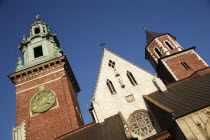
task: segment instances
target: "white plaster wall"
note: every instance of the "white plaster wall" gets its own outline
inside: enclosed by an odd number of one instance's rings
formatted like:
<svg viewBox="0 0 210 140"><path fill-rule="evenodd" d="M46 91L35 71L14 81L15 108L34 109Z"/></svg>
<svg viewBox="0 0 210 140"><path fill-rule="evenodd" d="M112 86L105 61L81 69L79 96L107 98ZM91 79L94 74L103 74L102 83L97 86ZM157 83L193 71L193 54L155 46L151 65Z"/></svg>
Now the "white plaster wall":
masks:
<svg viewBox="0 0 210 140"><path fill-rule="evenodd" d="M130 114L137 110L143 109L147 110L145 103L143 99L142 95L146 95L156 91L158 90L157 88L152 81L152 79L156 77L131 63L120 57L105 49L104 52L101 64L100 73L99 71L98 81L94 96L93 103L99 122L103 122L103 120L116 114L120 111L126 120L127 120ZM118 79L115 75L115 73L114 69L108 66L109 60L111 60L115 62L115 68L120 75L121 78L126 88L122 88L120 84L119 83ZM126 74L128 70L129 71L133 74L138 84L138 85L134 86L131 84ZM115 88L117 93L113 95L110 92L106 84L107 79L111 80ZM134 96L135 100L134 102L130 103L127 102L125 98L127 96L131 94ZM159 82L162 82L158 78ZM160 86L164 86L163 84Z"/></svg>

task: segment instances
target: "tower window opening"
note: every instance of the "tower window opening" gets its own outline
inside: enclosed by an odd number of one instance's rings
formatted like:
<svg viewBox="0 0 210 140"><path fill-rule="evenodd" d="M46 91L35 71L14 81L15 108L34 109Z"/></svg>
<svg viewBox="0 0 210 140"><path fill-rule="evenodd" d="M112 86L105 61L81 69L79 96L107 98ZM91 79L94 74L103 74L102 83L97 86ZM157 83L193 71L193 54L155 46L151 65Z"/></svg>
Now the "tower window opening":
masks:
<svg viewBox="0 0 210 140"><path fill-rule="evenodd" d="M160 53L159 49L155 48L155 51L158 55L160 58L162 56L161 51Z"/></svg>
<svg viewBox="0 0 210 140"><path fill-rule="evenodd" d="M34 29L35 34L39 34L40 32L40 28L38 27Z"/></svg>
<svg viewBox="0 0 210 140"><path fill-rule="evenodd" d="M172 51L173 48L171 44L167 41L165 41L165 43Z"/></svg>
<svg viewBox="0 0 210 140"><path fill-rule="evenodd" d="M109 64L108 65L113 68L115 68L115 62L111 60L109 60Z"/></svg>
<svg viewBox="0 0 210 140"><path fill-rule="evenodd" d="M44 55L43 54L42 46L37 46L39 47L34 48L34 58L37 58Z"/></svg>
<svg viewBox="0 0 210 140"><path fill-rule="evenodd" d="M107 82L106 83L109 89L111 94L113 95L116 94L116 91L111 81L107 79Z"/></svg>
<svg viewBox="0 0 210 140"><path fill-rule="evenodd" d="M131 72L127 71L127 76L129 80L133 86L138 85L138 84L135 79Z"/></svg>
<svg viewBox="0 0 210 140"><path fill-rule="evenodd" d="M189 64L183 60L181 60L181 64L183 65L186 70L190 70L191 68Z"/></svg>

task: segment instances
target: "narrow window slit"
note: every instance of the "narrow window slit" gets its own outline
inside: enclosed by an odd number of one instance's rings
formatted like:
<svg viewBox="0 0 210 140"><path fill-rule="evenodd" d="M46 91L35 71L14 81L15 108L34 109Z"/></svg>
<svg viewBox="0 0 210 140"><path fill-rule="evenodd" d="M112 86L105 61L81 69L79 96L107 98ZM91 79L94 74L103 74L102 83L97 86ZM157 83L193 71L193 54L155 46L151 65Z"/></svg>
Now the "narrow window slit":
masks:
<svg viewBox="0 0 210 140"><path fill-rule="evenodd" d="M183 60L181 60L181 64L183 65L186 70L190 70L191 68L189 64Z"/></svg>
<svg viewBox="0 0 210 140"><path fill-rule="evenodd" d="M161 52L156 48L155 47L155 51L158 55L160 58L162 56Z"/></svg>
<svg viewBox="0 0 210 140"><path fill-rule="evenodd" d="M171 44L167 41L165 41L165 43L172 51L173 48Z"/></svg>

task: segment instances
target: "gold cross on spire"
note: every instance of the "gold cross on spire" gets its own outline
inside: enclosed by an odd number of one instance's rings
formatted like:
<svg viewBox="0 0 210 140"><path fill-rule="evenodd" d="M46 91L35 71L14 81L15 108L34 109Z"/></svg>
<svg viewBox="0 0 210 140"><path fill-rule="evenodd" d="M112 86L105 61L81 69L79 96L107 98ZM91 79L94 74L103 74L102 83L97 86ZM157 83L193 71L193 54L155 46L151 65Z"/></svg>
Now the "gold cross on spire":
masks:
<svg viewBox="0 0 210 140"><path fill-rule="evenodd" d="M37 15L36 18L36 20L40 20L39 15Z"/></svg>

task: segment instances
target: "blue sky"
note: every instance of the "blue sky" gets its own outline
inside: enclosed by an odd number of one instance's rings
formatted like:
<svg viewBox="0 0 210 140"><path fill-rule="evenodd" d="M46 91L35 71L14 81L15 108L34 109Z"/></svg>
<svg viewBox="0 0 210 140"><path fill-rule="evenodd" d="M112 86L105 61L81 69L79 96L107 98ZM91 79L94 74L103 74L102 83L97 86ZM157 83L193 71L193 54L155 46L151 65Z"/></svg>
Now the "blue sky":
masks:
<svg viewBox="0 0 210 140"><path fill-rule="evenodd" d="M174 1L164 0L100 0L64 0L60 1L56 0L5 0L0 0L0 45L1 49L0 62L0 108L1 112L0 119L0 140L7 140L11 139L12 126L15 126L15 88L13 84L9 79L7 75L15 72L16 64L16 56L22 56L17 48L21 39L22 35L29 36L28 31L29 27L35 21L35 16L39 14L42 20L50 26L53 33L56 33L64 51L68 58L81 89L79 96L80 107L86 124L92 121L86 106L89 105L94 92L102 54L102 48L98 45L102 42L105 42L108 49L150 72L154 73L153 67L145 60L144 51L146 40L143 28L146 28L151 31L162 33L169 33L176 37L178 42L185 48L196 46L196 52L210 65L210 0L178 0Z"/></svg>

